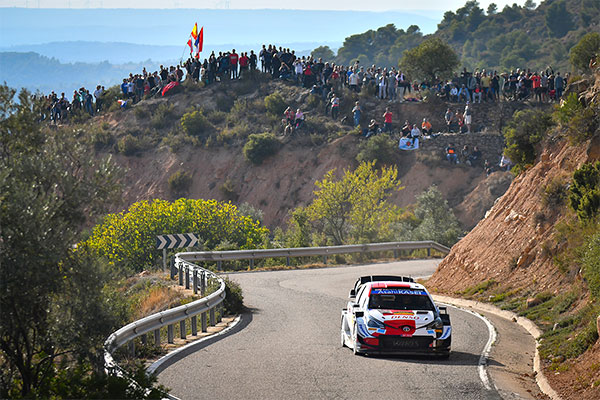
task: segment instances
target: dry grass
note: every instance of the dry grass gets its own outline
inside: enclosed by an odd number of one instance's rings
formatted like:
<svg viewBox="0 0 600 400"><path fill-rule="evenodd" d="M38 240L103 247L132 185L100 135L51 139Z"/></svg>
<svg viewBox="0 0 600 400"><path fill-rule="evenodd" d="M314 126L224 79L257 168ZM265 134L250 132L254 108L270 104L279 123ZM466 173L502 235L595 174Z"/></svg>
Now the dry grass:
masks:
<svg viewBox="0 0 600 400"><path fill-rule="evenodd" d="M157 286L150 288L143 298L140 299L137 309L135 310L136 318L141 318L176 306L180 305L183 298L185 297L184 294L169 286Z"/></svg>

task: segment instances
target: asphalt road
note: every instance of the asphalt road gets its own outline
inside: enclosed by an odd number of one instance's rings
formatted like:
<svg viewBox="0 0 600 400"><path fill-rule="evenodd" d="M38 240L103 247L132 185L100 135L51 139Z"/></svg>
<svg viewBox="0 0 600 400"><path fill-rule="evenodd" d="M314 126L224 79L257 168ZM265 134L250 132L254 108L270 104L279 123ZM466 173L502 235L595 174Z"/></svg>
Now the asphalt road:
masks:
<svg viewBox="0 0 600 400"><path fill-rule="evenodd" d="M439 261L422 260L371 265L301 270L234 274L229 277L242 286L246 304L252 312L243 316L243 320L236 332L200 349L172 364L159 374L159 382L170 388L172 394L182 399L458 399L497 399L500 395L494 390L486 390L481 382L477 368L481 353L488 339L488 330L483 321L473 315L454 308L450 309L453 326L453 351L449 360L425 357L405 356L384 357L354 356L351 350L340 346L340 312L347 302L347 295L358 276L372 274L391 274L418 277L432 274Z"/></svg>

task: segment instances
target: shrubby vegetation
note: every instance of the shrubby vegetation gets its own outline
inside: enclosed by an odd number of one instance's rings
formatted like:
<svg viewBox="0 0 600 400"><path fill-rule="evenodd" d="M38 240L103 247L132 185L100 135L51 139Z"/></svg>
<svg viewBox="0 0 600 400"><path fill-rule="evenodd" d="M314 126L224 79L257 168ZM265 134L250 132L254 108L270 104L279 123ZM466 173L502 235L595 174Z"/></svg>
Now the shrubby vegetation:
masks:
<svg viewBox="0 0 600 400"><path fill-rule="evenodd" d="M99 225L95 227L91 236L84 244L89 249L107 260L110 264L127 271L141 271L157 267L161 260L161 252L155 249L156 235L193 232L198 234L202 247L208 250L212 250L226 240L239 249L260 248L268 231L250 218L239 214L236 206L214 200L202 200L180 199L172 203L163 200L141 201L133 204L128 210L115 214L107 215Z"/></svg>
<svg viewBox="0 0 600 400"><path fill-rule="evenodd" d="M538 155L538 145L544 138L548 129L552 126L552 118L550 114L539 110L522 110L515 113L512 120L503 131L506 142L506 147L504 152L514 164L514 170L517 174L532 165Z"/></svg>
<svg viewBox="0 0 600 400"><path fill-rule="evenodd" d="M15 102L15 91L4 85L0 87L0 357L0 398L59 398L63 397L134 398L161 397L160 390L145 391L153 386L153 379L140 380L141 388L133 393L127 380L117 377L107 377L103 371L103 342L108 334L123 323L126 315L123 300L112 284L114 274L84 249L73 250L72 245L81 239L81 226L98 216L119 191L117 183L120 171L109 159L99 160L72 133L61 129L46 130L38 122L41 104L24 90Z"/></svg>
<svg viewBox="0 0 600 400"><path fill-rule="evenodd" d="M168 180L169 189L174 196L183 196L188 192L191 185L193 181L191 174L187 172L179 170L170 176Z"/></svg>
<svg viewBox="0 0 600 400"><path fill-rule="evenodd" d="M243 148L243 153L247 160L254 164L258 165L262 163L264 159L276 153L279 148L281 143L277 139L272 133L264 133L260 134L251 134Z"/></svg>
<svg viewBox="0 0 600 400"><path fill-rule="evenodd" d="M398 159L398 151L397 142L388 134L383 133L362 142L359 146L359 150L356 159L359 162L368 162L376 160L378 165L393 165Z"/></svg>
<svg viewBox="0 0 600 400"><path fill-rule="evenodd" d="M574 172L572 181L570 186L569 201L571 207L576 213L581 222L593 220L597 215L600 210L600 160L595 163L589 163L585 164L580 168Z"/></svg>
<svg viewBox="0 0 600 400"><path fill-rule="evenodd" d="M589 69L589 63L592 58L600 56L600 33L596 32L590 32L581 38L581 39L576 45L572 47L569 53L571 64L579 70L586 73Z"/></svg>
<svg viewBox="0 0 600 400"><path fill-rule="evenodd" d="M405 51L400 62L400 68L408 73L411 78L416 79L433 81L437 78L446 79L451 78L455 70L459 65L459 61L458 57L452 48L444 41L436 37L432 37L425 40L416 47Z"/></svg>
<svg viewBox="0 0 600 400"><path fill-rule="evenodd" d="M375 162L363 162L353 171L345 170L341 177L336 177L335 170L329 171L322 180L316 182L315 199L305 207L299 207L292 211L287 232L280 231L276 232L276 241L287 247L304 247L314 245L331 245L378 242L396 240L433 240L449 246L455 244L461 232L456 218L437 188L432 187L418 197L416 206L405 210L394 205L389 201L395 192L402 189L397 178L397 168L394 166L375 169Z"/></svg>

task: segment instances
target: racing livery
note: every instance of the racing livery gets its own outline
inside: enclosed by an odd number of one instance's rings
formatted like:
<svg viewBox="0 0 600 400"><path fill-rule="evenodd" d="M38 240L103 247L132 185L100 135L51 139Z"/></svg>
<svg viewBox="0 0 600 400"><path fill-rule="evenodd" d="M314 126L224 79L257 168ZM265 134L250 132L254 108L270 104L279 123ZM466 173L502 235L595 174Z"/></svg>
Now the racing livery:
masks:
<svg viewBox="0 0 600 400"><path fill-rule="evenodd" d="M414 282L413 278L396 276L366 276L358 279L354 287L351 291L347 308L342 310L341 327L341 344L353 349L354 354L378 353L397 354L437 354L448 358L451 348L451 326L446 307L437 306L423 285Z"/></svg>

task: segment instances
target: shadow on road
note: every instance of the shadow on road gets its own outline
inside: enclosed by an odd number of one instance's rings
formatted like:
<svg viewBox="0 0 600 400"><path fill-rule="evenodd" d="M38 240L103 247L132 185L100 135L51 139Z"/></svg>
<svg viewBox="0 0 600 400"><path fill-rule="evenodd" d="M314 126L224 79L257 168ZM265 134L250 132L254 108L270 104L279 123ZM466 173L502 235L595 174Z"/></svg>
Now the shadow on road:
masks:
<svg viewBox="0 0 600 400"><path fill-rule="evenodd" d="M187 347L181 349L181 350L165 361L155 370L155 374L158 374L170 366L182 359L216 342L232 335L240 331L250 324L253 318L253 314L257 314L259 310L253 309L247 309L247 311L241 315L240 322L230 330L223 334L219 335L208 336L205 340L190 343Z"/></svg>
<svg viewBox="0 0 600 400"><path fill-rule="evenodd" d="M434 355L377 355L371 356L392 361L408 363L428 364L439 365L447 364L450 365L469 365L476 366L479 364L480 356L479 354L475 354L457 351L452 351L450 355L449 359L443 359ZM488 366L504 366L503 364L493 360L488 359Z"/></svg>

